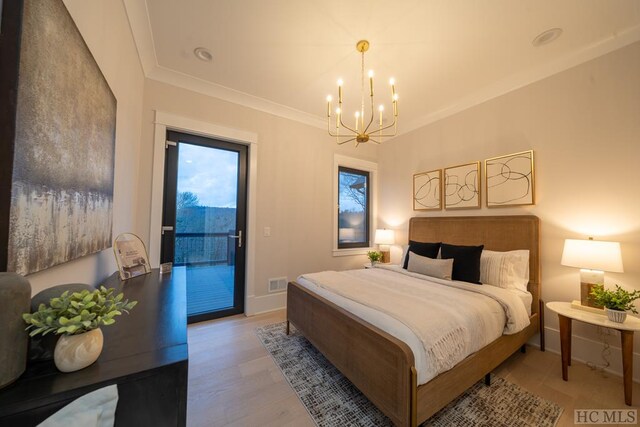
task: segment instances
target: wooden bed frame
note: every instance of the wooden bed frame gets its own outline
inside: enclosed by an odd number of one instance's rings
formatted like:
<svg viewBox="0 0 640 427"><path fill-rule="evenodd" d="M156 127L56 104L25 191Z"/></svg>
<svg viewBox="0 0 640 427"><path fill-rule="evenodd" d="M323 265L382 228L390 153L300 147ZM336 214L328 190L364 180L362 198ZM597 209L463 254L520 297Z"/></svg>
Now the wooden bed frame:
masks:
<svg viewBox="0 0 640 427"><path fill-rule="evenodd" d="M335 366L384 413L398 426L417 426L484 377L525 344L535 334L544 330L540 279L539 220L534 216L441 217L415 217L410 220L409 239L414 241L439 242L462 245L485 245L486 249L498 251L525 249L530 250L530 280L528 288L533 296L529 326L517 334L502 336L462 361L452 369L439 375L424 385L418 386L413 353L405 343L294 282L289 282L287 298L287 334L291 323ZM540 348L544 352L544 333L540 333Z"/></svg>

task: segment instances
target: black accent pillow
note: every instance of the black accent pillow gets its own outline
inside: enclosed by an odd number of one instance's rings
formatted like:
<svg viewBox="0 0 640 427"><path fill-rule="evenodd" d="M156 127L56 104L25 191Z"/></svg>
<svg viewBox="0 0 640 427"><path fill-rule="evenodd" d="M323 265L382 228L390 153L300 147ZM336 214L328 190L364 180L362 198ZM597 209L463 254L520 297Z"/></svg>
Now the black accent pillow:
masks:
<svg viewBox="0 0 640 427"><path fill-rule="evenodd" d="M403 262L403 268L406 269L408 268L409 252L413 252L418 255L428 257L433 259L437 258L441 243L418 242L410 240L409 243L409 247L407 253Z"/></svg>
<svg viewBox="0 0 640 427"><path fill-rule="evenodd" d="M480 279L480 260L484 245L476 246L470 246L450 245L442 242L440 251L442 259L454 259L452 277L453 280L463 281L476 284L481 284Z"/></svg>

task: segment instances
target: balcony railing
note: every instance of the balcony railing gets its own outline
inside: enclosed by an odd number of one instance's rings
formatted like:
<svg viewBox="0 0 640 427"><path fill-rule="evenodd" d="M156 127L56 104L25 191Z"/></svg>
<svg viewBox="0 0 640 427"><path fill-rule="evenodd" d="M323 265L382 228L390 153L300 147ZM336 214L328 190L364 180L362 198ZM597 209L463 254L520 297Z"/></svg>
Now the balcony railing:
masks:
<svg viewBox="0 0 640 427"><path fill-rule="evenodd" d="M215 265L233 265L235 257L235 240L228 236L235 234L234 229L226 233L176 233L175 238L175 244L174 265L178 266Z"/></svg>

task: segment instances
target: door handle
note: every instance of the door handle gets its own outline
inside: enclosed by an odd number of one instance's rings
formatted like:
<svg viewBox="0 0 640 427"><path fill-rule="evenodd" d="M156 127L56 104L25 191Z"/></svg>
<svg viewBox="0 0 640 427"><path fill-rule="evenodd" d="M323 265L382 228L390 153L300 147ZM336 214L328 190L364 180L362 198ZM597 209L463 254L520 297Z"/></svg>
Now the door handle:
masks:
<svg viewBox="0 0 640 427"><path fill-rule="evenodd" d="M174 229L174 227L172 226L162 226L161 230L161 234L164 235L165 231L173 231Z"/></svg>
<svg viewBox="0 0 640 427"><path fill-rule="evenodd" d="M239 230L238 233L238 235L228 235L229 238L237 239L238 241L238 247L241 248L242 246L242 230Z"/></svg>

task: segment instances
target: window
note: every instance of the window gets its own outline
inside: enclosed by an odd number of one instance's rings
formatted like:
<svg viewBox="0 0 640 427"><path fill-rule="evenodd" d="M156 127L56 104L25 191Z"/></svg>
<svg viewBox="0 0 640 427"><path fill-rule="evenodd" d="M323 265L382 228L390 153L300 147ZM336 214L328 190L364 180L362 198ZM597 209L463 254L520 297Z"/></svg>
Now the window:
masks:
<svg viewBox="0 0 640 427"><path fill-rule="evenodd" d="M370 242L370 172L342 166L338 166L338 173L338 249L361 248L369 248Z"/></svg>

